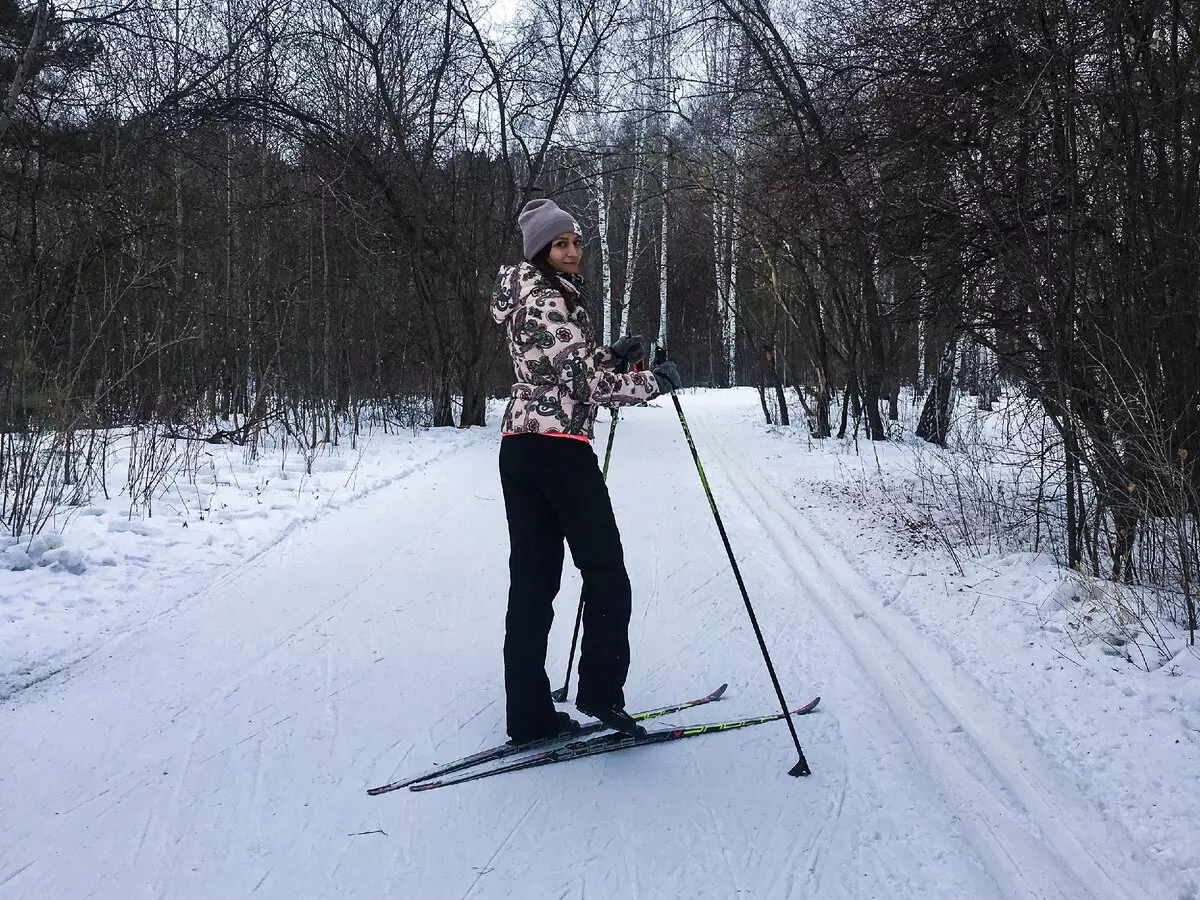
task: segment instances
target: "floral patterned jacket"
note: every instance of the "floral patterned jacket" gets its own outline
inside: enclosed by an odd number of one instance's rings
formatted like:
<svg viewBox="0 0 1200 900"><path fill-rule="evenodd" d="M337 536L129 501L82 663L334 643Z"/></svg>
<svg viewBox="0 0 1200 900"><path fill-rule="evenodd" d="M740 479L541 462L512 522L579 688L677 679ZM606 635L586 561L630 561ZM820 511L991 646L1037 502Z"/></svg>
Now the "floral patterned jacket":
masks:
<svg viewBox="0 0 1200 900"><path fill-rule="evenodd" d="M591 438L598 406L634 405L656 397L660 392L656 378L649 372L626 374L615 372L616 362L610 348L596 346L595 333L574 285L560 277L553 282L529 262L523 262L515 266L505 266L499 271L492 297L492 314L498 324L504 325L516 378L502 424L502 433L559 433Z"/></svg>

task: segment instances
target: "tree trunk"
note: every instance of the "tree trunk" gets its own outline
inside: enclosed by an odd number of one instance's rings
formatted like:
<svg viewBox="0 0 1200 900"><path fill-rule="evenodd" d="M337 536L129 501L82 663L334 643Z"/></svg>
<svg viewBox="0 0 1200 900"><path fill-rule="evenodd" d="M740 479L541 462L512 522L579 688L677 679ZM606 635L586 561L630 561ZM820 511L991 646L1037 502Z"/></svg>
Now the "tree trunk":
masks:
<svg viewBox="0 0 1200 900"><path fill-rule="evenodd" d="M658 346L667 347L668 327L668 238L669 209L667 183L669 168L667 137L664 132L661 163L662 203L659 263L659 323Z"/></svg>
<svg viewBox="0 0 1200 900"><path fill-rule="evenodd" d="M31 36L20 64L14 75L2 107L0 107L0 142L2 142L11 122L11 115L25 88L37 54L44 40L50 7L48 0L39 0Z"/></svg>
<svg viewBox="0 0 1200 900"><path fill-rule="evenodd" d="M919 438L941 446L946 446L951 422L951 405L957 356L958 339L952 338L945 347L933 385L928 395L920 417L916 433Z"/></svg>
<svg viewBox="0 0 1200 900"><path fill-rule="evenodd" d="M593 180L593 188L597 209L597 226L599 234L601 254L602 304L602 344L610 347L613 341L612 328L613 297L612 288L612 267L608 231L609 193L602 168L597 163L597 171Z"/></svg>
<svg viewBox="0 0 1200 900"><path fill-rule="evenodd" d="M464 374L463 397L463 404L459 422L460 427L481 426L486 425L486 415L487 399L484 381L484 371L482 361L477 359L471 362L466 368Z"/></svg>
<svg viewBox="0 0 1200 900"><path fill-rule="evenodd" d="M629 219L625 251L625 274L621 299L617 315L617 333L624 336L629 330L628 315L632 297L632 289L639 246L642 209L642 197L644 178L644 169L640 156L643 144L641 125L639 124L634 147L634 156L637 168L631 187Z"/></svg>

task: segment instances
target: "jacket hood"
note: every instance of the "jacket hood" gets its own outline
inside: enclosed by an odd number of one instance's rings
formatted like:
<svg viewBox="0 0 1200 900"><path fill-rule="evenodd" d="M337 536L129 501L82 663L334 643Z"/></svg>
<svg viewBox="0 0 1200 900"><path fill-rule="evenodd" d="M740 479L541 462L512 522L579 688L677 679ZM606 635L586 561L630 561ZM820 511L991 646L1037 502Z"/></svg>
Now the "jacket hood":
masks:
<svg viewBox="0 0 1200 900"><path fill-rule="evenodd" d="M522 306L535 290L559 290L574 298L578 297L579 289L574 280L563 277L557 279L558 283L554 284L535 266L526 260L516 265L506 265L501 268L494 283L491 305L491 309L494 320L499 324L504 323L518 307Z"/></svg>
<svg viewBox="0 0 1200 900"><path fill-rule="evenodd" d="M527 289L529 278L523 278L521 270L527 266L532 272L536 272L527 262L516 265L506 265L501 268L494 284L491 303L491 310L494 320L499 324L503 323L523 301L523 288Z"/></svg>

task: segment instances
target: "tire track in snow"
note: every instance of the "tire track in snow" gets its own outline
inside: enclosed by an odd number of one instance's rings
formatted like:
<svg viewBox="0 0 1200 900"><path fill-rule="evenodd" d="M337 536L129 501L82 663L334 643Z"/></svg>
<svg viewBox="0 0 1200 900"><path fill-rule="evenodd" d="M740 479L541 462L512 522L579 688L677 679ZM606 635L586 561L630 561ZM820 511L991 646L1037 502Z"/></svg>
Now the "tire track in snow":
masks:
<svg viewBox="0 0 1200 900"><path fill-rule="evenodd" d="M879 696L959 821L966 827L968 840L1004 895L1025 900L1123 900L1144 890L1144 886L1118 886L1106 864L1088 846L1126 858L1129 839L1105 833L1111 826L1076 798L1066 799L1054 791L1054 771L1021 726L996 704L956 686L953 668L906 630L900 617L890 617L887 629L875 620L884 609L871 610L869 586L835 546L815 536L802 514L780 499L779 489L755 466L735 458L718 432L700 414L705 449L716 450L727 486L741 499L813 605L845 645L856 665L879 690ZM989 738L988 732L1005 734L1004 743ZM919 649L921 667L912 659ZM1087 835L1083 838L1062 820ZM925 677L922 667L938 677ZM839 595L844 606L830 598Z"/></svg>

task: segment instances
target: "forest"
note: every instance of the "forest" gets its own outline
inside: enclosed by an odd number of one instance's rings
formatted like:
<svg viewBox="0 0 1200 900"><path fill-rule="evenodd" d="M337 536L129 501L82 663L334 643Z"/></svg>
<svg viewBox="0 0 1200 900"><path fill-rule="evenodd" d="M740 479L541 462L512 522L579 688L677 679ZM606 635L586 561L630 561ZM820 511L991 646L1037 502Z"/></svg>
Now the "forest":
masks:
<svg viewBox="0 0 1200 900"><path fill-rule="evenodd" d="M806 425L814 440L901 441L900 405L920 403L916 438L953 451L954 410L965 395L982 411L1020 402L1031 431L1023 493L1010 499L1014 528L1059 551L1065 565L1120 582L1164 589L1168 613L1195 632L1200 550L1200 4L1166 0L526 0L490 7L472 0L80 0L70 3L0 1L0 527L16 537L36 535L53 507L119 488L147 507L169 464L208 441L255 447L269 435L310 449L351 441L362 429L484 425L489 398L506 395L512 372L487 307L495 272L521 253L515 216L527 200L548 195L581 218L587 239L588 295L605 340L638 332L669 351L689 387L758 386L768 420ZM122 485L108 484L106 449L116 433L137 446Z"/></svg>

